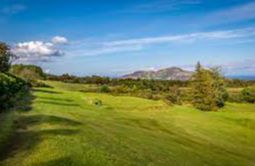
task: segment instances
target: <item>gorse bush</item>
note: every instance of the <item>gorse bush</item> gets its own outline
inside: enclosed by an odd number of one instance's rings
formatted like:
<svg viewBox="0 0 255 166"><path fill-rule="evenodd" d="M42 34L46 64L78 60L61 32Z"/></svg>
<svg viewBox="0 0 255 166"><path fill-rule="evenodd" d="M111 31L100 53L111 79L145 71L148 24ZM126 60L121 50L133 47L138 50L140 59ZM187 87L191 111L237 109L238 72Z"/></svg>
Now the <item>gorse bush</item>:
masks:
<svg viewBox="0 0 255 166"><path fill-rule="evenodd" d="M0 72L0 108L1 110L6 109L14 105L17 100L26 92L28 91L29 87L29 85L23 80L15 76L9 74L3 73Z"/></svg>
<svg viewBox="0 0 255 166"><path fill-rule="evenodd" d="M241 92L241 97L239 97L243 100L242 101L250 103L255 103L255 88L253 87L254 88L250 87L246 87L248 88L244 88Z"/></svg>
<svg viewBox="0 0 255 166"><path fill-rule="evenodd" d="M107 85L103 85L100 89L100 92L103 93L109 93L111 91L109 87Z"/></svg>

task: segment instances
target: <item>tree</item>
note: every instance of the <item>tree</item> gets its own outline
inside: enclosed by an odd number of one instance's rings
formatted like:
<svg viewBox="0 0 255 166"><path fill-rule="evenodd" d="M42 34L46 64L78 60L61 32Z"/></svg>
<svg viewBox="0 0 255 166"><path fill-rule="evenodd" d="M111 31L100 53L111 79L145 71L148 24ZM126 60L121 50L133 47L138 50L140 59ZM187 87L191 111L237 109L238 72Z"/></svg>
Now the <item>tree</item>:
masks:
<svg viewBox="0 0 255 166"><path fill-rule="evenodd" d="M192 89L193 95L193 100L192 102L195 107L201 110L210 111L215 111L219 109L217 108L223 107L225 102L227 98L227 92L225 89L223 77L221 75L218 69L213 69L209 70L205 69L201 66L199 62L198 62L196 67L196 71L193 77L193 85Z"/></svg>
<svg viewBox="0 0 255 166"><path fill-rule="evenodd" d="M16 57L14 55L14 53L13 55L10 51L10 47L6 44L2 42L0 42L0 72L7 72L9 69L11 65L11 62L12 58Z"/></svg>
<svg viewBox="0 0 255 166"><path fill-rule="evenodd" d="M45 75L41 67L33 65L28 65L18 64L14 64L16 65L12 65L9 72L24 79L28 81L33 80L44 79L45 77Z"/></svg>
<svg viewBox="0 0 255 166"><path fill-rule="evenodd" d="M225 87L225 81L223 77L222 78L221 69L218 67L214 67L216 68L211 68L211 72L213 80L213 87L215 91L216 95L216 104L218 108L220 108L224 107L225 103L225 102L228 98L228 96L229 96L227 91Z"/></svg>
<svg viewBox="0 0 255 166"><path fill-rule="evenodd" d="M180 105L182 104L181 97L181 92L178 86L175 85L169 88L169 94L164 98L166 99L168 103L172 104L176 104Z"/></svg>

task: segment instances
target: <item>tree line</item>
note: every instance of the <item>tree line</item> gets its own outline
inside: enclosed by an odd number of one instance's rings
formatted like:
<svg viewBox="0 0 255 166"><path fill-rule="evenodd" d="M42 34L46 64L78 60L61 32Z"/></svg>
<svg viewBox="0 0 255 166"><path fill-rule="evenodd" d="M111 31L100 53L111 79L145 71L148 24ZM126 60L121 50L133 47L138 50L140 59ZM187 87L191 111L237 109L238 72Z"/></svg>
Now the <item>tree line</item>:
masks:
<svg viewBox="0 0 255 166"><path fill-rule="evenodd" d="M24 80L8 72L11 66L11 62L15 55L13 55L10 51L10 47L4 43L0 42L0 112L9 108L13 106L15 106L16 102L22 98L29 90L29 84Z"/></svg>

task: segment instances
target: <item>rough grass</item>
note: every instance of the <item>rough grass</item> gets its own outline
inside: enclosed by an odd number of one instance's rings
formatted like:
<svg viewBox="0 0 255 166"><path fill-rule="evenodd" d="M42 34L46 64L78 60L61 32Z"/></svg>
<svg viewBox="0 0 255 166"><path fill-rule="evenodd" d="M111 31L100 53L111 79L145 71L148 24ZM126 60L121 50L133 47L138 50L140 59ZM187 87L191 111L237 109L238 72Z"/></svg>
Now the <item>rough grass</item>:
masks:
<svg viewBox="0 0 255 166"><path fill-rule="evenodd" d="M54 82L47 82L55 88L40 88L34 90L35 98L30 111L22 111L15 115L18 118L15 124L16 131L15 136L11 141L8 150L2 155L0 165L26 166L35 165L43 166L50 165L68 165L78 166L83 165L153 165L157 166L170 165L177 166L188 165L195 166L206 165L225 166L229 165L234 166L250 166L255 165L255 109L254 105L244 104L229 104L220 112L202 112L194 109L188 106L177 106L171 107L160 101L155 101L132 97L111 96L106 94L86 93L79 92L79 85L72 85ZM1 123L0 130L8 128L7 123ZM103 105L95 105L95 100L101 100ZM9 125L15 114L8 114L10 120ZM9 130L4 133L11 133ZM2 131L0 135L2 140Z"/></svg>

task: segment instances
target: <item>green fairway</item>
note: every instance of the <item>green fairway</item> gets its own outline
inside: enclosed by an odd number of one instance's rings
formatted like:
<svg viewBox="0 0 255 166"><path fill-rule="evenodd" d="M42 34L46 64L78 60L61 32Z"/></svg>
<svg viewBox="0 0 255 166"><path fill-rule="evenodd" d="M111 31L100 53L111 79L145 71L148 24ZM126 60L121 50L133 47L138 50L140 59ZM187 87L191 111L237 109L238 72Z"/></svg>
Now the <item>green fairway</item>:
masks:
<svg viewBox="0 0 255 166"><path fill-rule="evenodd" d="M6 123L0 122L2 135L0 135L0 144L11 134L12 130L16 130L13 137L1 157L0 165L21 166L30 166L34 165L42 166L50 165L54 166L58 165L62 166L69 165L77 166L82 165L113 165L126 166L130 165L181 166L205 166L209 165L222 166L251 166L255 165L255 106L251 104L236 104L228 103L226 107L219 112L204 112L196 110L187 105L183 106L170 106L161 101L156 101L132 97L122 96L113 96L105 94L79 92L89 85L68 84L53 82L48 82L53 88L35 88L33 93L34 97L30 110L21 110L16 113L11 112L6 114ZM13 119L16 119L13 127L10 123ZM103 102L98 104L99 101Z"/></svg>

